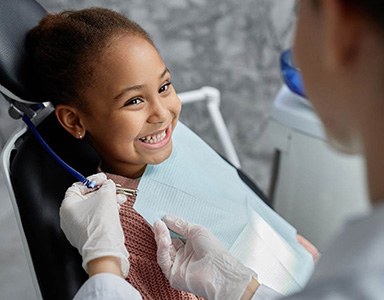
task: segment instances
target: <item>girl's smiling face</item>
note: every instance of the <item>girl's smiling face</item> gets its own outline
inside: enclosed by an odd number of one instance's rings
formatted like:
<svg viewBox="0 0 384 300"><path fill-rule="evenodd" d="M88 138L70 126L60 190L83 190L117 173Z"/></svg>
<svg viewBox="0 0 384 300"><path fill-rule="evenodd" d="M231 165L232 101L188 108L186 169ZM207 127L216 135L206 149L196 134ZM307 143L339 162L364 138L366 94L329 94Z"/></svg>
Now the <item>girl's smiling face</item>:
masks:
<svg viewBox="0 0 384 300"><path fill-rule="evenodd" d="M102 158L102 170L129 177L137 177L143 174L146 164L157 164L162 162L170 156L172 149L172 133L177 123L181 108L181 103L171 83L171 75L155 47L143 38L135 36L123 35L113 40L94 67L92 77L96 79L94 84L84 92L85 109L74 109L78 125L71 134L75 135L82 131L86 133L86 137Z"/></svg>

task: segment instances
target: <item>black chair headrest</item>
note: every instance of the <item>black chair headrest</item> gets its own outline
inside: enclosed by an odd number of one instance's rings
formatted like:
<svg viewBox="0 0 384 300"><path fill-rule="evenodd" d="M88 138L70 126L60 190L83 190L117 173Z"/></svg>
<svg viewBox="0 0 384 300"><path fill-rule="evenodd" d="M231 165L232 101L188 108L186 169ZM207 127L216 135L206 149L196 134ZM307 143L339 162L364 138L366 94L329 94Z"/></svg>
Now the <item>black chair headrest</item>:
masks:
<svg viewBox="0 0 384 300"><path fill-rule="evenodd" d="M81 257L77 250L70 245L60 227L59 209L66 190L76 180L51 157L31 133L27 132L20 138L12 155L10 170L10 175L19 212L40 289L43 299L66 300L72 299L77 291L88 277L81 265ZM44 139L59 156L71 166L86 176L96 173L99 162L99 158L95 151L84 141L77 140L64 130L58 122L54 113L50 113L37 128Z"/></svg>
<svg viewBox="0 0 384 300"><path fill-rule="evenodd" d="M28 93L26 89L25 78L24 79L26 61L27 57L27 53L25 45L27 33L48 13L39 3L34 0L1 0L0 3L0 85L8 90L15 95L24 100L28 100Z"/></svg>

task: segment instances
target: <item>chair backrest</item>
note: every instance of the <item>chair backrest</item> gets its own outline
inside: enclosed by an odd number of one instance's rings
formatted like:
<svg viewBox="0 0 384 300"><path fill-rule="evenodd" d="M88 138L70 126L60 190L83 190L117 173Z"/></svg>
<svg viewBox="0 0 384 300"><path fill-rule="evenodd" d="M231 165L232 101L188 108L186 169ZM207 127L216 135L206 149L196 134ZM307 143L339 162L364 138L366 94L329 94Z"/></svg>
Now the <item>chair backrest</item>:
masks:
<svg viewBox="0 0 384 300"><path fill-rule="evenodd" d="M72 299L76 292L88 277L81 266L81 257L76 249L71 246L61 230L59 220L59 208L67 188L76 180L66 171L43 149L34 136L27 132L17 141L10 160L10 176L18 210L41 293L44 299ZM61 128L53 112L37 128L44 139L63 160L83 174L88 175L96 173L99 159L93 149L85 142L78 141Z"/></svg>
<svg viewBox="0 0 384 300"><path fill-rule="evenodd" d="M75 180L72 176L66 173L45 151L35 138L28 132L17 139L15 143L4 147L13 149L7 155L4 171L11 182L10 190L15 195L13 206L21 224L21 233L25 235L27 245L37 280L41 296L45 299L71 299L87 277L81 266L81 258L76 249L71 246L60 229L58 212L60 204L64 196L65 191ZM24 101L30 99L26 83L25 68L29 62L25 44L27 32L36 25L47 12L40 4L33 0L0 0L0 91L7 100L19 100ZM85 175L96 173L99 158L87 144L75 140L60 127L53 113L37 126L39 131L45 140L62 159Z"/></svg>
<svg viewBox="0 0 384 300"><path fill-rule="evenodd" d="M47 12L39 3L33 0L2 0L0 3L0 83L2 87L1 92L8 96L10 92L22 99L28 100L28 92L26 89L25 66L27 58L27 52L25 46L27 32L33 27L36 26L39 21Z"/></svg>

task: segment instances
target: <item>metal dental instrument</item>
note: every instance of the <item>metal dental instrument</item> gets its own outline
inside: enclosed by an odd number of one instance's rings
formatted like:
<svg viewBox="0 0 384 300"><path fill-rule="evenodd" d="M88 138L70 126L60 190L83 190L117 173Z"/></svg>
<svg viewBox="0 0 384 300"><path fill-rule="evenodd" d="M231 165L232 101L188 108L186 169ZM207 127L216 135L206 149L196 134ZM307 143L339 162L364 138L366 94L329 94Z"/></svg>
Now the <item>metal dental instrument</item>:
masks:
<svg viewBox="0 0 384 300"><path fill-rule="evenodd" d="M137 190L133 189L125 188L120 185L121 184L116 184L116 193L118 194L122 194L128 196L136 196L137 194Z"/></svg>
<svg viewBox="0 0 384 300"><path fill-rule="evenodd" d="M187 242L187 238L186 238L178 233L177 233L169 228L170 227L167 227L170 233L171 238L176 238L180 240L185 244Z"/></svg>

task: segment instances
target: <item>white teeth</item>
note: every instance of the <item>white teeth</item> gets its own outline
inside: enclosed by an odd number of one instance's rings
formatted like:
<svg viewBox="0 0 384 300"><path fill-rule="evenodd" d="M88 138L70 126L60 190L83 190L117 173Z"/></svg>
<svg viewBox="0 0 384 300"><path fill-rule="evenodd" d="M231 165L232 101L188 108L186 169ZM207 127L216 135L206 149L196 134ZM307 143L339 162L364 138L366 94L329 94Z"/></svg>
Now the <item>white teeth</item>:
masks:
<svg viewBox="0 0 384 300"><path fill-rule="evenodd" d="M140 142L141 141L145 143L154 144L159 142L163 140L166 136L166 132L164 129L164 131L158 134L150 136L147 136L140 138Z"/></svg>

